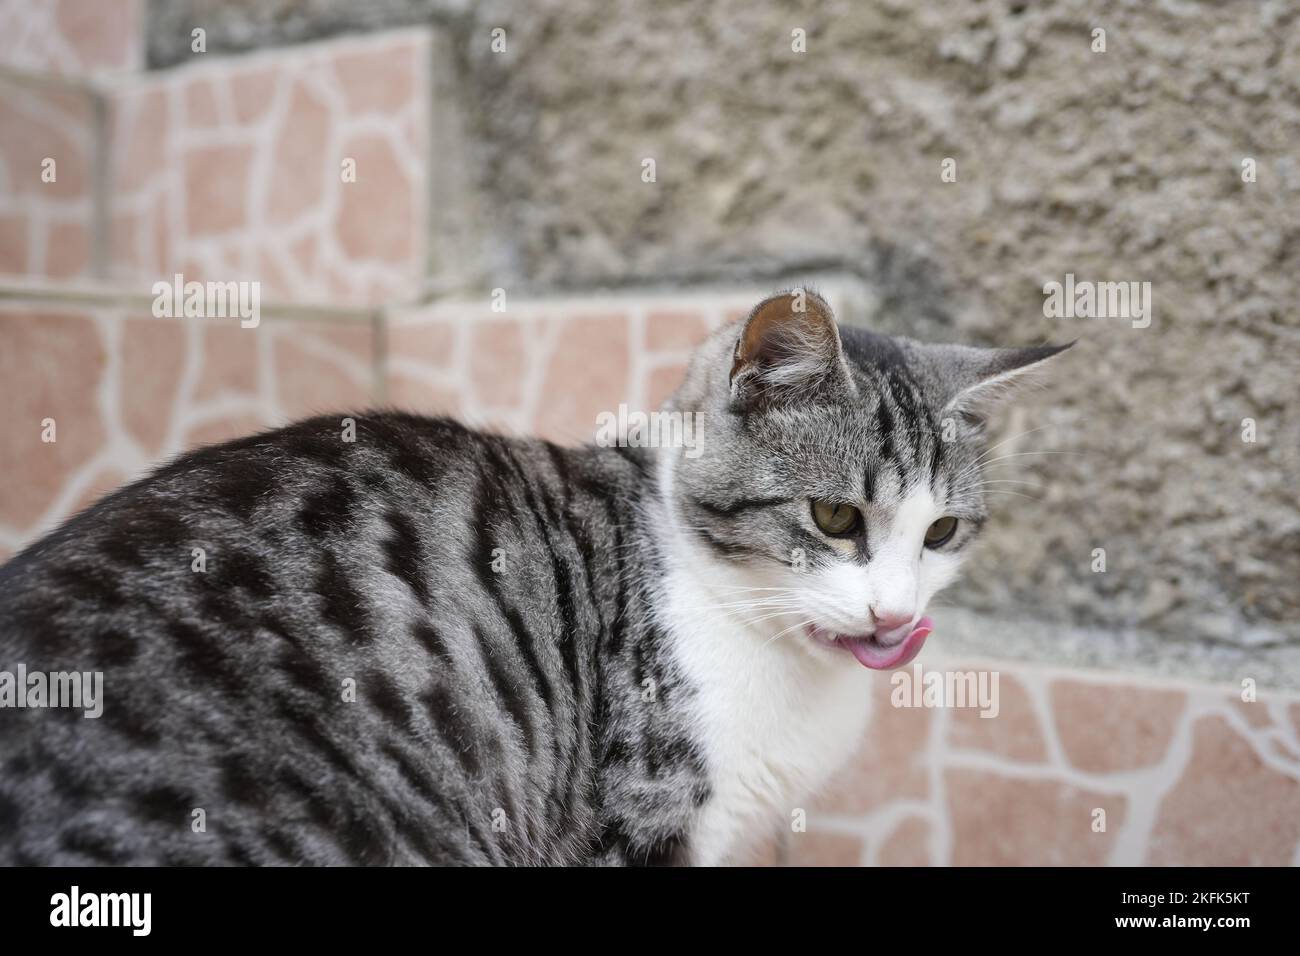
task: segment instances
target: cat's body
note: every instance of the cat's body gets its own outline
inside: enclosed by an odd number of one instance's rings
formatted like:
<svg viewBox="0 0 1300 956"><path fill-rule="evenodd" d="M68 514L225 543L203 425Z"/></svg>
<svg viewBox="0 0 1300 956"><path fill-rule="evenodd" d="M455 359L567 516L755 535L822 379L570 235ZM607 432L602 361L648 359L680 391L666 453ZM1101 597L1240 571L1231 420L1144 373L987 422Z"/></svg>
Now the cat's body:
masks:
<svg viewBox="0 0 1300 956"><path fill-rule="evenodd" d="M885 634L875 591L861 589L868 573L898 590L919 531L942 494L978 528L982 506L956 493L979 444L960 455L938 448L921 357L904 376L897 344L856 332L819 373L844 376L835 392L784 395L788 358L747 343L763 305L746 325L722 331L700 353L675 406L701 414L714 443L697 462L675 449L560 448L538 441L482 435L445 420L395 414L355 415L355 435L337 416L189 454L116 493L0 568L0 670L104 672L103 716L65 709L0 710L0 863L721 863L742 858L840 764L860 737L870 702L870 667L901 644L874 645ZM804 490L863 503L861 539L820 538ZM956 568L913 567L913 618ZM917 650L929 627L903 627ZM834 475L861 492L830 491ZM828 341L798 336L815 355Z"/></svg>
<svg viewBox="0 0 1300 956"><path fill-rule="evenodd" d="M476 434L447 421L388 415L357 418L355 442L343 442L340 419L321 419L195 453L113 496L1 570L5 661L24 661L28 671L105 671L104 713L96 720L68 710L6 711L0 740L0 817L12 826L0 841L6 862L576 862L604 858L656 859L676 849L691 808L709 792L698 756L668 707L643 708L640 682L655 678L662 698L689 693L673 675L643 589L656 575L629 526L646 477L636 462L612 450L573 450ZM189 826L193 809L205 810L206 834ZM202 547L205 570L195 571L193 549Z"/></svg>

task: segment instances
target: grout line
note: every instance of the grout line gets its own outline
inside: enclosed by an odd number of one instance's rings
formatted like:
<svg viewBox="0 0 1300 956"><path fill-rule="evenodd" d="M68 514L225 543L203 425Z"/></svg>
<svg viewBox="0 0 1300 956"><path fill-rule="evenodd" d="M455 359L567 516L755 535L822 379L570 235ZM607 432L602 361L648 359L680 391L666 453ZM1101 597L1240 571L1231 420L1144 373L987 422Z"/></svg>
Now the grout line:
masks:
<svg viewBox="0 0 1300 956"><path fill-rule="evenodd" d="M111 207L110 198L112 174L110 107L108 99L101 92L91 92L91 133L90 156L93 164L91 176L90 195L91 209L89 266L91 275L98 280L106 280L110 267Z"/></svg>
<svg viewBox="0 0 1300 956"><path fill-rule="evenodd" d="M112 90L109 85L87 77L35 71L0 63L0 81L32 89L51 90L95 97L102 97Z"/></svg>
<svg viewBox="0 0 1300 956"><path fill-rule="evenodd" d="M1124 661L1116 664L1071 664L1050 659L1043 660L991 657L984 653L965 653L944 649L933 660L930 670L996 670L1009 672L1028 671L1049 679L1066 679L1089 684L1111 684L1116 676L1122 676L1124 684L1138 689L1189 692L1210 692L1235 696L1240 695L1241 687L1228 679L1221 681L1128 669ZM1300 703L1300 691L1290 686L1269 686L1258 693L1270 701L1277 700ZM966 612L970 621L986 620L991 627L1005 623L1001 617L982 615L976 612Z"/></svg>
<svg viewBox="0 0 1300 956"><path fill-rule="evenodd" d="M82 305L92 308L120 308L150 312L155 297L149 294L139 293L101 283L62 282L6 276L0 279L0 304L9 301L29 304ZM273 302L260 305L261 317L276 320L315 320L337 322L368 322L373 320L375 309L366 307L351 307Z"/></svg>
<svg viewBox="0 0 1300 956"><path fill-rule="evenodd" d="M385 309L381 308L372 311L371 322L372 379L371 399L373 404L381 406L386 405L388 400L387 380L388 376L388 316Z"/></svg>

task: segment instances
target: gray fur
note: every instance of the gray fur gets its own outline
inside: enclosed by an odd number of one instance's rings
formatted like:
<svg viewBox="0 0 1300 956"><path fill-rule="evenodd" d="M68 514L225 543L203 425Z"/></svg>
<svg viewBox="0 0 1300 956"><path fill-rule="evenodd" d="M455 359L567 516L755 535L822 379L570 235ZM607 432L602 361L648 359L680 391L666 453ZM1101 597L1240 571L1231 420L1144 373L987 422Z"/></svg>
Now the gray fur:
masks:
<svg viewBox="0 0 1300 956"><path fill-rule="evenodd" d="M834 324L828 304L812 293L806 293L808 314L826 330L819 361L806 361L810 346L806 333L796 336L805 378L776 382L777 400L764 401L773 390L760 367L753 382L735 371L736 328L723 327L696 351L686 382L671 402L672 409L701 415L707 442L698 458L680 457L674 465L678 505L686 519L721 556L789 564L793 548L802 548L812 563L837 561L836 552L807 522L808 499L859 502L886 513L911 485L947 485L964 526L952 549L967 548L988 516L978 462L985 446L983 416L999 377L1027 369L1064 348L992 349L926 344ZM944 424L949 420L953 440L944 442Z"/></svg>
<svg viewBox="0 0 1300 956"><path fill-rule="evenodd" d="M935 436L937 417L962 389L997 373L987 352L956 353L845 329L841 340L805 340L825 375L777 396L761 367L733 374L741 324L722 329L702 347L672 407L707 415L707 454L677 461L676 501L660 501L653 453L613 448L569 448L475 433L447 420L388 413L356 415L356 441L344 442L339 418L322 418L188 454L97 504L0 567L0 669L103 671L105 704L100 720L59 709L0 710L0 862L123 864L537 864L689 862L692 822L710 794L709 772L687 716L693 691L674 666L670 636L655 623L661 564L655 530L658 509L673 507L728 561L785 560L792 546L826 550L800 519L810 497L842 496L849 488L959 474L978 454L981 430L972 412L961 413L962 440L943 446ZM982 496L971 490L963 507L976 528L984 515ZM194 548L205 550L206 571L192 570ZM773 368L809 358L777 353ZM205 833L192 826L197 808L206 814Z"/></svg>

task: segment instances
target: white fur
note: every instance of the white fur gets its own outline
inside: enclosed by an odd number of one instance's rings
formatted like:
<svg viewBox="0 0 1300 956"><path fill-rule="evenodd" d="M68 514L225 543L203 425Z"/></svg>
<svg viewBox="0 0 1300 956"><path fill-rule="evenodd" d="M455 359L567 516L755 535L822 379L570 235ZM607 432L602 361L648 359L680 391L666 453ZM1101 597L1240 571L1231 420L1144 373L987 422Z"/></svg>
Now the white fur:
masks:
<svg viewBox="0 0 1300 956"><path fill-rule="evenodd" d="M847 560L830 571L801 575L799 582L813 597L821 626L842 634L869 634L874 626L874 614L905 616L916 622L935 593L955 579L961 562L956 556L923 548L926 529L945 513L925 487L913 490L898 506L888 511L878 507L869 510L868 520L875 531L871 540L872 555L869 565ZM844 550L849 553L853 547L845 542Z"/></svg>
<svg viewBox="0 0 1300 956"><path fill-rule="evenodd" d="M745 852L792 817L852 753L867 726L874 675L844 650L817 644L803 629L808 622L839 633L870 632L872 606L919 617L931 595L955 576L959 559L923 549L924 530L942 513L927 491L907 497L882 524L888 528L867 567L849 561L829 571L743 570L714 556L685 530L665 503L660 519L662 555L667 565L665 600L659 611L679 666L698 690L691 719L709 768L712 797L701 810L690 837L694 865L715 865L743 860ZM672 501L672 463L667 454L660 461L661 501ZM758 602L755 608L736 607L748 601Z"/></svg>
<svg viewBox="0 0 1300 956"><path fill-rule="evenodd" d="M736 593L716 586L723 577L719 564L678 539L672 548L674 569L668 576L666 622L678 663L698 691L693 717L697 738L703 743L713 792L691 834L692 863L710 866L730 861L759 833L784 819L848 757L865 724L869 712L870 674L853 661L809 654L797 645L810 639L799 629L773 640L786 623L746 626L728 611L705 608L736 601Z"/></svg>

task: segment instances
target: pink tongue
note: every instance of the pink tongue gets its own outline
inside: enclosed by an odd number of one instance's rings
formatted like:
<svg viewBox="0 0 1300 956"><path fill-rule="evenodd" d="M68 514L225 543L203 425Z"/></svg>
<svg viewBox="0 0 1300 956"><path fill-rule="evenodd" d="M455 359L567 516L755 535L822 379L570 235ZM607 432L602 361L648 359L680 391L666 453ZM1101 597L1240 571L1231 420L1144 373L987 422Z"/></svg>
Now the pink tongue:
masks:
<svg viewBox="0 0 1300 956"><path fill-rule="evenodd" d="M840 644L850 650L858 661L866 667L878 670L886 670L904 666L916 657L933 628L933 621L927 617L923 617L907 638L895 645L883 648L863 639L840 638Z"/></svg>

